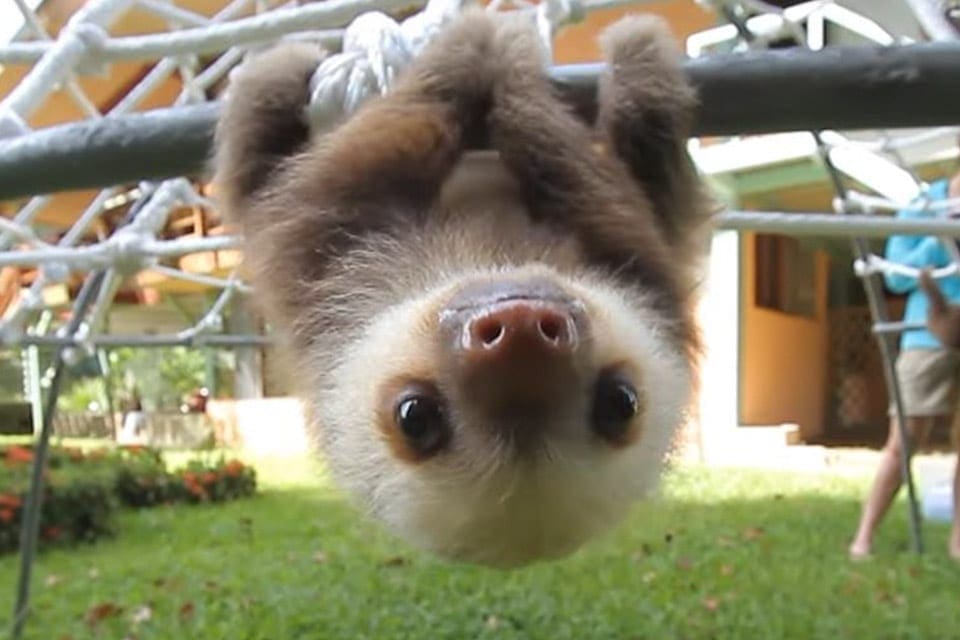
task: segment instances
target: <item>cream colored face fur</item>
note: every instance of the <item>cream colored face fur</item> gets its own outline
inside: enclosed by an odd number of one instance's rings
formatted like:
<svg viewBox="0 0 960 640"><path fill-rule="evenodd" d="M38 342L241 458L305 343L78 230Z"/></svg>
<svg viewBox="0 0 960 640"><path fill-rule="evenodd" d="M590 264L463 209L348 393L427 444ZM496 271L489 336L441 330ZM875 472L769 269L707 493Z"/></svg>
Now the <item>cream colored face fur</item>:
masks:
<svg viewBox="0 0 960 640"><path fill-rule="evenodd" d="M635 294L616 291L611 284L586 277L572 279L540 264L514 270L472 274L472 278L532 273L549 274L588 309L592 326L592 377L607 365L624 361L638 373L634 380L643 407L637 416L640 436L619 449L597 438L591 430L586 412L578 409L565 412L566 422L544 429L544 454L534 458L518 456L509 443L492 436L497 430L478 424L454 424L450 446L424 461L413 463L395 457L376 422L382 383L402 375L439 376L432 353L440 308L463 279L388 310L369 322L363 338L344 349L329 378L337 384L315 396L317 418L324 424L326 457L339 481L360 499L370 512L411 543L451 559L505 567L566 555L622 519L631 504L656 485L678 421L682 419L690 392L690 372L684 359L661 334L662 321L644 307ZM577 394L561 389L557 402ZM590 379L581 393L590 394Z"/></svg>

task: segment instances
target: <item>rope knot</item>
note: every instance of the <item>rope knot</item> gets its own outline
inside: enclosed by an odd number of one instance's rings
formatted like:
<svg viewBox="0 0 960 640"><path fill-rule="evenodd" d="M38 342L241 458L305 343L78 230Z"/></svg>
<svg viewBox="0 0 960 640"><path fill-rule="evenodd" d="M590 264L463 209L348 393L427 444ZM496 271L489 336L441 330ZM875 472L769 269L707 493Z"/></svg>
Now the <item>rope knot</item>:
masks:
<svg viewBox="0 0 960 640"><path fill-rule="evenodd" d="M344 33L342 51L325 59L313 74L310 84L311 97L307 112L308 119L314 127L328 129L356 110L368 97L385 94L400 72L446 22L457 14L467 0L430 0L424 10L399 23L382 12L366 12L351 22Z"/></svg>

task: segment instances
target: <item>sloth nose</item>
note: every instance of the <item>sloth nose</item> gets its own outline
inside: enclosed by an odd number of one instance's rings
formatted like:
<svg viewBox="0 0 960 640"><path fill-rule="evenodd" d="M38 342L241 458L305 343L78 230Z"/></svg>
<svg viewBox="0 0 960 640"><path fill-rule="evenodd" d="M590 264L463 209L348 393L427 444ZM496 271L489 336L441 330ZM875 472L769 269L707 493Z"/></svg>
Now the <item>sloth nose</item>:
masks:
<svg viewBox="0 0 960 640"><path fill-rule="evenodd" d="M489 306L469 317L464 326L461 338L461 346L469 357L483 359L499 359L525 355L534 357L570 355L578 346L578 333L572 312L563 305L540 300L513 300L500 302Z"/></svg>

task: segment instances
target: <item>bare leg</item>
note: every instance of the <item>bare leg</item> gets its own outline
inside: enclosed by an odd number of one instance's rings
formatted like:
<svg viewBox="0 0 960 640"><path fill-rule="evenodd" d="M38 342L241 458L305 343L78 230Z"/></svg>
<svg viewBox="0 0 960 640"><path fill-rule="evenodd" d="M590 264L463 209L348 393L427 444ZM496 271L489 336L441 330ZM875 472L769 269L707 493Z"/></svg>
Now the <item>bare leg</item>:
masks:
<svg viewBox="0 0 960 640"><path fill-rule="evenodd" d="M864 505L860 522L855 536L849 547L849 553L852 558L862 558L868 556L871 551L874 533L888 510L903 481L900 463L902 447L895 419L891 419L888 439L882 451L880 464L872 488ZM936 417L923 417L921 418L908 418L906 424L908 434L914 445L925 442Z"/></svg>

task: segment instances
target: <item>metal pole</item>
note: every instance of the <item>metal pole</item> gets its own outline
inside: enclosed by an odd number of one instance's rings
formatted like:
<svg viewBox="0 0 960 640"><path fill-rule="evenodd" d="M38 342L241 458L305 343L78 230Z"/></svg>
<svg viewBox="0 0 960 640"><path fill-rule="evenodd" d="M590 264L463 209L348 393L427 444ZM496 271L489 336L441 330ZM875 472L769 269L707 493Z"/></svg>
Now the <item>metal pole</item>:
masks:
<svg viewBox="0 0 960 640"><path fill-rule="evenodd" d="M53 418L65 368L64 354L65 348L61 347L58 351L53 365L54 375L47 398L41 430L36 444L32 466L30 487L24 507L20 541L20 573L13 612L12 639L19 640L29 611L30 590L33 564L40 523L44 485L43 473L45 469L49 447L49 442L53 429ZM89 304L93 301L101 279L101 273L94 273L86 280L74 306L74 313L68 325L68 333L72 334L77 330Z"/></svg>
<svg viewBox="0 0 960 640"><path fill-rule="evenodd" d="M687 60L684 67L699 93L701 104L694 135L735 135L818 129L855 129L957 125L960 121L960 84L955 79L960 63L960 42L938 42L889 47L829 47L819 51L795 49L751 51ZM0 141L0 200L65 190L100 187L141 180L205 174L219 105L213 102L56 126ZM582 117L591 121L595 115L596 83L601 63L555 66L548 72L561 97Z"/></svg>
<svg viewBox="0 0 960 640"><path fill-rule="evenodd" d="M83 339L69 336L42 336L28 335L19 340L16 344L43 346L60 346L73 347L88 346L108 348L125 347L168 347L172 346L238 348L252 346L268 346L274 344L274 338L268 335L246 334L210 334L198 333L194 335L171 334L153 335L93 335Z"/></svg>
<svg viewBox="0 0 960 640"><path fill-rule="evenodd" d="M41 384L42 375L39 349L37 345L26 345L25 354L25 373L28 395L32 410L32 420L34 427L34 435L38 434L43 423L44 412L43 403L43 392ZM52 313L45 310L36 326L36 335L43 336L49 329L52 319Z"/></svg>
<svg viewBox="0 0 960 640"><path fill-rule="evenodd" d="M960 237L960 220L941 218L903 219L880 215L837 214L804 212L759 212L732 211L719 215L717 225L720 229L743 230L799 236L882 237L893 235L934 235Z"/></svg>
<svg viewBox="0 0 960 640"><path fill-rule="evenodd" d="M896 346L893 340L893 334L888 332L876 332L886 384L894 402L896 418L896 426L901 442L900 465L903 482L906 486L908 495L909 525L913 549L918 554L922 553L924 548L919 507L911 466L912 444L906 428L903 401L895 365ZM883 296L882 287L876 274L864 275L862 279L873 322L885 324L891 322ZM813 133L819 154L826 168L836 193L840 196L846 192L840 173L833 164L818 131ZM852 240L852 245L858 260L865 261L871 253L864 239L859 237Z"/></svg>
<svg viewBox="0 0 960 640"><path fill-rule="evenodd" d="M101 379L104 386L104 397L106 405L107 422L115 436L118 430L115 418L114 405L114 396L110 376L110 366L108 354L103 348L96 349L97 358L101 373Z"/></svg>
<svg viewBox="0 0 960 640"><path fill-rule="evenodd" d="M944 218L901 219L885 215L864 215L848 214L841 216L828 212L729 211L719 215L716 222L719 229L744 230L802 236L885 237L898 234L915 235L932 235L960 238L960 220ZM238 249L243 244L240 236L226 236L208 237L185 237L172 240L159 240L145 239L136 246L136 256L129 255L131 246L115 236L101 243L77 248L45 246L32 250L0 252L0 265L37 266L56 262L75 270L86 270L90 268L106 268L114 264L122 252L125 258L169 257L185 255L198 252ZM225 279L186 272L160 265L146 267L170 277L221 288L229 284ZM242 284L232 284L243 294L248 289Z"/></svg>

